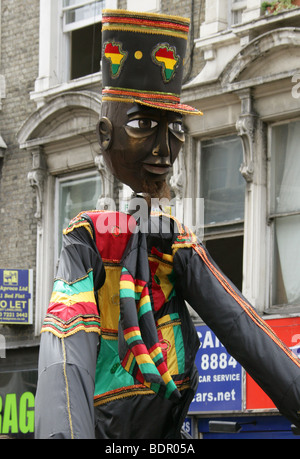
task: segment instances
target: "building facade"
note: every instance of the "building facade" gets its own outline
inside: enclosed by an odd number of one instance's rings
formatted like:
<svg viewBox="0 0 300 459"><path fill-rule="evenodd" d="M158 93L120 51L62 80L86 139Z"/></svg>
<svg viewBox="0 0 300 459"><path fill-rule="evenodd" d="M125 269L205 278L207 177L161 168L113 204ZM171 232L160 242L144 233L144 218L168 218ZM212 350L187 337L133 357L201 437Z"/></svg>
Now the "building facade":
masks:
<svg viewBox="0 0 300 459"><path fill-rule="evenodd" d="M300 188L297 180L300 169L300 7L286 4L282 10L267 9L261 0L149 0L145 2L134 0L23 0L1 0L0 109L0 265L2 292L0 296L0 382L3 415L15 387L31 409L16 424L7 416L0 427L0 434L31 435L34 405L29 395L34 382L39 344L39 332L48 304L60 250L62 228L81 210L111 206L122 209L126 207L126 198L130 191L115 180L107 171L103 163L95 132L101 106L101 13L103 8L120 8L177 14L191 18L191 30L186 61L182 100L201 109L205 116L186 119L187 136L185 146L174 167L170 182L173 194L172 212L201 237L218 264L240 289L261 315L268 319L280 330L288 328L292 334L284 337L295 350L300 342L300 295L299 260ZM238 394L226 404L204 402L200 384L198 398L192 406L190 421L194 437L207 435L205 422L209 419L233 415L248 419L249 415L272 414L272 419L280 419L276 411L265 399L256 405L247 393L258 394L245 375L233 364L235 382L240 381L238 390L225 384L221 392ZM199 333L216 356L221 347L195 316ZM17 298L13 275L23 276L28 271L27 295ZM221 374L217 365L200 367L201 374L217 381ZM21 310L30 295L30 302L26 307L26 319ZM205 373L209 368L217 373Z"/></svg>

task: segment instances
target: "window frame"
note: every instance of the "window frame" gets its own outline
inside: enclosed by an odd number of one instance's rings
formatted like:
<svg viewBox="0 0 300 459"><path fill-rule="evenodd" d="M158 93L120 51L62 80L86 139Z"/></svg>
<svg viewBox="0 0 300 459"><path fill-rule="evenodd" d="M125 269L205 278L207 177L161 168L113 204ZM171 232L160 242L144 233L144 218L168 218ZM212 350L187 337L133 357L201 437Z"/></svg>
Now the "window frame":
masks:
<svg viewBox="0 0 300 459"><path fill-rule="evenodd" d="M96 23L101 22L102 18L102 14L96 15L90 18L77 21L73 22L69 24L66 23L66 13L69 11L75 10L85 6L92 5L98 2L98 0L82 0L76 5L68 6L64 6L64 0L62 0L62 7L63 29L63 33L67 33ZM103 6L101 9L104 9L106 1L102 0Z"/></svg>
<svg viewBox="0 0 300 459"><path fill-rule="evenodd" d="M240 236L244 235L245 213L245 206L244 209L244 217L238 221L234 220L219 222L213 224L206 224L203 221L203 240L214 239L218 239L224 237L229 237ZM219 139L223 139L227 137L231 137L235 136L239 138L236 132L228 132L221 135L212 136L208 138L204 138L198 141L197 150L197 162L198 166L196 172L198 179L196 183L198 182L197 196L204 199L201 195L201 181L202 159L202 150L203 142L212 141ZM208 227L211 231L207 232ZM246 184L245 186L245 194L246 192ZM245 198L244 200L244 207L245 205ZM241 144L241 150L242 148L242 142ZM204 206L205 208L205 201Z"/></svg>
<svg viewBox="0 0 300 459"><path fill-rule="evenodd" d="M102 14L102 10L105 8L112 9L117 8L118 0L102 0L103 4L100 15L96 15L91 18L75 22L70 24L66 24L65 17L65 13L70 10L75 9L78 7L93 4L99 0L81 0L79 4L67 7L64 7L64 0L59 0L59 8L61 20L61 53L60 64L62 79L62 83L84 79L100 73L101 72L100 67L98 72L85 75L75 79L71 79L71 75L72 67L71 63L72 43L72 38L71 36L72 32L97 23L98 23L101 28Z"/></svg>
<svg viewBox="0 0 300 459"><path fill-rule="evenodd" d="M235 13L241 11L241 15L243 12L247 7L247 0L241 0L233 1L235 0L230 0L228 3L229 8L228 15L228 26L231 27L243 23L242 18L241 21L236 22L234 19Z"/></svg>
<svg viewBox="0 0 300 459"><path fill-rule="evenodd" d="M269 123L267 137L268 135L267 162L268 166L267 173L267 224L269 231L269 239L268 243L269 257L269 266L267 267L269 283L268 281L269 286L267 294L268 298L268 313L278 313L278 312L286 314L295 313L299 313L300 309L300 299L298 304L292 304L288 303L284 304L279 303L273 304L273 295L275 271L275 262L276 256L275 252L276 224L276 220L282 218L292 216L300 215L300 209L296 211L279 212L273 211L274 192L272 170L272 134L274 127L287 125L293 122L300 122L300 118L298 117L292 118Z"/></svg>
<svg viewBox="0 0 300 459"><path fill-rule="evenodd" d="M98 170L96 169L91 169L89 170L84 170L81 172L74 172L70 174L66 174L59 176L55 176L54 194L55 192L54 199L54 257L55 261L54 266L56 267L58 261L60 256L59 241L59 221L60 189L60 184L74 180L90 177L100 178L99 179L101 183L101 188L98 200L100 198L103 191L103 182ZM82 211L96 210L96 204L94 209L87 209L83 208Z"/></svg>
<svg viewBox="0 0 300 459"><path fill-rule="evenodd" d="M202 235L201 240L206 247L207 243L223 239L241 237L243 238L241 275L242 280L244 277L244 252L246 232L245 231L245 220L246 216L245 211L246 185L245 183L244 196L244 217L238 221L234 220L217 223L213 225L202 222L203 227L201 230ZM201 186L202 152L203 142L212 141L219 139L229 138L235 136L239 138L235 130L230 132L225 132L220 135L218 132L218 134L203 138L197 140L196 147L196 153L195 158L196 162L195 173L196 193L196 197L203 199L205 198L201 195ZM243 290L244 281L241 281L241 290ZM232 273L228 272L225 274L230 278ZM210 228L210 232L207 232L207 228ZM242 149L242 142L241 144L241 151ZM242 173L241 176L243 178ZM205 208L205 201L204 206Z"/></svg>

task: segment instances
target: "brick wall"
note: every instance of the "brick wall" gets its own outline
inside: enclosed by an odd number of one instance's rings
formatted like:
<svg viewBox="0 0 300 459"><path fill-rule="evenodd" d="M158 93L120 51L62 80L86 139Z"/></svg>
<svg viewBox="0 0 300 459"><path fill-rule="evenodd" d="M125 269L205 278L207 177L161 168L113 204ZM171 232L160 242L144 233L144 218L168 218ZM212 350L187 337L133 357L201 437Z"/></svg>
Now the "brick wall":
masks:
<svg viewBox="0 0 300 459"><path fill-rule="evenodd" d="M26 119L36 108L35 104L31 102L29 93L34 89L34 82L38 75L39 9L39 0L1 0L1 59L0 73L5 76L6 88L6 96L2 101L2 110L0 110L0 132L8 148L3 159L2 172L0 182L0 268L35 268L36 244L36 223L34 218L35 204L35 195L27 180L27 175L32 167L32 160L31 153L19 149L16 136L18 131ZM21 340L23 335L27 336L31 334L33 327L0 326L0 333L6 335L8 340Z"/></svg>

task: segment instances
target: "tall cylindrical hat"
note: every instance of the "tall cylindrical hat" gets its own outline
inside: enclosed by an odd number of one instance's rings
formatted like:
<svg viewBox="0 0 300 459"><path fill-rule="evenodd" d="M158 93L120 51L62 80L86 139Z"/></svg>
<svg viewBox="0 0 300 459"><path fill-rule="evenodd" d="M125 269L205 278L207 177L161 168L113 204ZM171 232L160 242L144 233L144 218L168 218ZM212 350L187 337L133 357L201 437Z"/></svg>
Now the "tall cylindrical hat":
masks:
<svg viewBox="0 0 300 459"><path fill-rule="evenodd" d="M175 111L184 114L199 115L203 114L197 109L181 103L180 98L182 84L184 60L186 51L189 28L189 19L181 17L150 13L144 13L121 10L103 10L102 17L102 95L103 101L111 101L134 102L151 107Z"/></svg>

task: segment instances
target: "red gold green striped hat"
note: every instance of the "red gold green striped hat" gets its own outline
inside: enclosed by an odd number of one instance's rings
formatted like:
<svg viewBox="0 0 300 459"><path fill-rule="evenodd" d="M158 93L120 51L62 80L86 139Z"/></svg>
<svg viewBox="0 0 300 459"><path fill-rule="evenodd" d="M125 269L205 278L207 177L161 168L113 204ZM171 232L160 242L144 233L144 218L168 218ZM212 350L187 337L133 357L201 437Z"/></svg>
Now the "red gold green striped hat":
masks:
<svg viewBox="0 0 300 459"><path fill-rule="evenodd" d="M184 114L201 115L202 113L197 109L181 103L180 98L183 73L183 68L189 30L189 19L177 16L173 16L151 13L145 13L122 10L102 10L102 97L103 101L135 102L152 107L174 111Z"/></svg>

